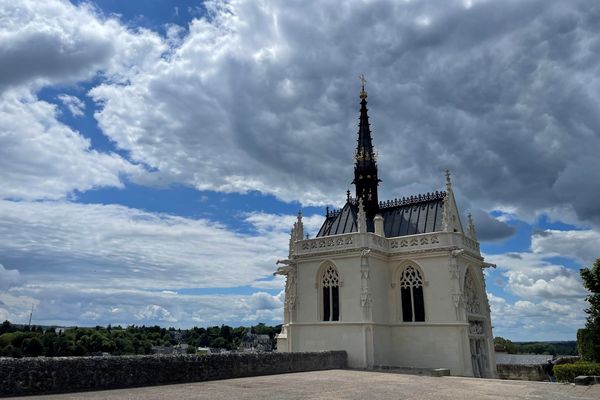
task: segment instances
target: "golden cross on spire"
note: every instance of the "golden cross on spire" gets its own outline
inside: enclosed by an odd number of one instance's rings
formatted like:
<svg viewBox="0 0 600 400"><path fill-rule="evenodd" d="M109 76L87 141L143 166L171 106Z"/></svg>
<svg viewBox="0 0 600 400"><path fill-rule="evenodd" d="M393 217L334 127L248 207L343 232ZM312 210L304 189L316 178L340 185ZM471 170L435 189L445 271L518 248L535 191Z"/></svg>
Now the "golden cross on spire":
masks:
<svg viewBox="0 0 600 400"><path fill-rule="evenodd" d="M367 97L367 93L365 90L365 85L367 81L364 75L365 74L362 74L358 77L361 83L361 87L360 98L363 99Z"/></svg>

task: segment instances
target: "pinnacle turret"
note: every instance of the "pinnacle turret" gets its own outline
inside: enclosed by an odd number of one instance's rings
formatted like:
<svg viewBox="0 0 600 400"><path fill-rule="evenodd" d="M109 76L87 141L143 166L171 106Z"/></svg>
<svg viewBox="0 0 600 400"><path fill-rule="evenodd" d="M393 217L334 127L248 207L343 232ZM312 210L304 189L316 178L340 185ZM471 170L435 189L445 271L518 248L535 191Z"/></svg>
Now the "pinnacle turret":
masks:
<svg viewBox="0 0 600 400"><path fill-rule="evenodd" d="M366 79L361 74L361 90L360 94L361 102L357 146L354 157L355 158L354 179L353 183L356 187L356 198L362 198L364 203L364 207L368 218L373 218L378 210L378 185L380 181L378 178L376 160L376 154L373 147L367 108L367 93L365 89Z"/></svg>

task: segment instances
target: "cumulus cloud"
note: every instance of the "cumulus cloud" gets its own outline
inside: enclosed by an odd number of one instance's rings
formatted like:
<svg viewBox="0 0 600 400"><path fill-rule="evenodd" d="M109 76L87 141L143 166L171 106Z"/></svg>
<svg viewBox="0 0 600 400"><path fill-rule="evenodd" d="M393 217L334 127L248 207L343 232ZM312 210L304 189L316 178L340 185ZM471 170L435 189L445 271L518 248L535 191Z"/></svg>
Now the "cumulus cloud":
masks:
<svg viewBox="0 0 600 400"><path fill-rule="evenodd" d="M488 292L488 297L492 314L492 321L494 325L494 335L508 337L514 340L573 340L573 327L583 327L585 320L583 310L585 306L583 299L578 299L566 302L559 300L544 300L540 301L518 300L512 303L501 297Z"/></svg>
<svg viewBox="0 0 600 400"><path fill-rule="evenodd" d="M537 1L477 2L466 8L462 2L447 2L441 8L437 2L371 3L319 3L319 7L281 2L208 2L210 17L194 20L181 44L172 50L171 56L137 73L127 85L101 84L89 93L104 107L96 116L103 131L136 159L157 168L156 181L180 181L202 189L229 191L261 190L285 200L300 199L305 203L339 202L351 180L352 150L358 114L356 72L367 72L375 146L378 150L384 197L441 188L441 171L448 166L456 172L456 187L484 209L515 206L521 214L567 204L583 220L600 222L597 202L587 201L600 192L593 161L600 143L596 95L599 83L595 69L600 9L591 3ZM511 233L504 226L500 236ZM327 17L336 14L335 24ZM575 195L584 190L589 196Z"/></svg>
<svg viewBox="0 0 600 400"><path fill-rule="evenodd" d="M2 182L0 189L0 198L23 199L56 199L63 198L75 190L83 191L102 186L122 187L121 175L133 175L143 172L142 168L132 164L118 155L110 153L102 153L92 149L90 141L74 130L56 119L57 110L55 105L38 99L24 91L11 90L0 96L0 178Z"/></svg>
<svg viewBox="0 0 600 400"><path fill-rule="evenodd" d="M18 2L4 1L0 3L0 56L3 61L0 65L0 93L7 88L22 85L33 87L58 83L72 83L92 78L98 71L113 79L119 79L125 72L130 73L131 69L143 68L147 62L153 61L163 53L166 48L157 34L146 30L130 31L116 19L104 17L88 3L82 3L76 6L67 1L47 1L23 0Z"/></svg>
<svg viewBox="0 0 600 400"><path fill-rule="evenodd" d="M536 232L532 235L532 251L538 255L557 256L571 258L584 265L591 265L600 255L599 249L600 241L600 233L593 230L555 230L547 229L547 230Z"/></svg>
<svg viewBox="0 0 600 400"><path fill-rule="evenodd" d="M497 269L486 269L487 280L505 293L507 298L502 297L502 292L488 293L495 335L508 337L514 340L573 340L574 330L585 325L584 309L588 306L585 301L586 292L576 270L552 261L554 253L542 254L535 252L515 252L497 255L485 255L486 260L497 264Z"/></svg>
<svg viewBox="0 0 600 400"><path fill-rule="evenodd" d="M585 297L585 291L576 271L566 267L547 260L545 256L527 252L496 255L486 255L487 261L497 264L499 272L507 280L506 289L510 292L524 299L533 299L533 298L550 300L555 299L572 299L577 298L581 299Z"/></svg>
<svg viewBox="0 0 600 400"><path fill-rule="evenodd" d="M78 97L66 94L61 94L57 96L57 97L75 118L84 115L85 107L85 103L80 99Z"/></svg>
<svg viewBox="0 0 600 400"><path fill-rule="evenodd" d="M107 18L86 2L76 6L67 1L43 1L24 0L16 2L0 2L0 79L0 178L3 182L0 192L1 198L42 199L64 198L75 190L83 191L102 186L121 186L121 175L137 174L144 171L115 154L104 154L90 148L90 142L77 132L57 120L57 110L54 105L37 99L35 92L47 85L70 85L99 76L111 82L121 82L161 57L168 48L159 35L144 29L130 30L114 17ZM61 93L58 98L74 116L83 116L84 103L76 97Z"/></svg>

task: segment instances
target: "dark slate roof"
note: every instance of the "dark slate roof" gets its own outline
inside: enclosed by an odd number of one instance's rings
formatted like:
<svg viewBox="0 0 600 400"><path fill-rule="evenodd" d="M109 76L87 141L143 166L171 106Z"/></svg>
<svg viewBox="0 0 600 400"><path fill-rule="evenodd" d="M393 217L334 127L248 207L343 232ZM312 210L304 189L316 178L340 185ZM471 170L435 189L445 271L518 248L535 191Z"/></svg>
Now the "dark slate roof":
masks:
<svg viewBox="0 0 600 400"><path fill-rule="evenodd" d="M394 237L440 231L442 223L443 200L446 195L444 191L415 196L379 203L379 213L384 217L384 232L386 237ZM350 199L341 210L329 211L323 224L317 235L319 237L357 232L357 218L358 208L355 200ZM367 219L367 231L373 232L374 228L372 219Z"/></svg>
<svg viewBox="0 0 600 400"><path fill-rule="evenodd" d="M358 208L352 201L347 201L344 207L340 210L335 210L327 213L326 219L316 237L336 235L353 232L357 232L357 222L356 224Z"/></svg>

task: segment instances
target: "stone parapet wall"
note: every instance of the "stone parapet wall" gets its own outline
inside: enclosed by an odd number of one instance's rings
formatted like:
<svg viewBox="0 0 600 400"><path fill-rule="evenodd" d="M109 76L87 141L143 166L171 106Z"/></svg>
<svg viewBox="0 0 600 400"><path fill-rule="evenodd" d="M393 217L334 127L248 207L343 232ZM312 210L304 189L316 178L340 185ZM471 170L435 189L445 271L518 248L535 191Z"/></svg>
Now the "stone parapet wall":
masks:
<svg viewBox="0 0 600 400"><path fill-rule="evenodd" d="M512 364L497 364L497 372L500 379L522 380L533 381L546 381L548 380L546 375L543 371L542 365L534 365Z"/></svg>
<svg viewBox="0 0 600 400"><path fill-rule="evenodd" d="M121 388L192 382L295 372L347 368L347 355L345 351L329 351L327 352L295 353L261 353L210 355L166 355L106 357L87 357L25 358L18 359L0 358L0 396L54 393Z"/></svg>

